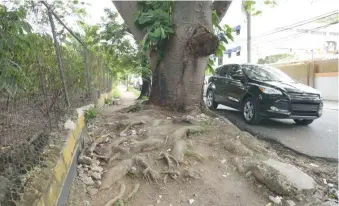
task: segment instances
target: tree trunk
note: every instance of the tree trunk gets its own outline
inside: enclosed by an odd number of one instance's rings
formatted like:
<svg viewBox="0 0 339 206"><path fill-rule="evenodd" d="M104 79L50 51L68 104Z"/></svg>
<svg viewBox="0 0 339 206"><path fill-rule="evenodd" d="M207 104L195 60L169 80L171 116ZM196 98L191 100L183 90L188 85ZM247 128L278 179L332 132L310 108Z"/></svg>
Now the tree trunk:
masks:
<svg viewBox="0 0 339 206"><path fill-rule="evenodd" d="M214 46L210 39L204 38L194 38L202 34L212 30L211 13L212 2L195 2L191 1L183 2L176 1L174 5L173 14L173 22L175 31L175 35L171 36L167 45L168 45L164 59L154 68L152 68L152 87L150 97L150 102L157 105L169 106L177 110L189 112L194 111L200 111L202 95L201 89L203 85L204 74L207 64L210 46ZM193 44L197 44L199 48L195 48ZM205 50L201 54L201 49Z"/></svg>
<svg viewBox="0 0 339 206"><path fill-rule="evenodd" d="M204 74L207 64L209 55L214 53L218 45L218 39L213 35L212 20L212 1L175 1L172 15L173 23L174 35L170 36L168 41L164 59L159 63L157 63L155 51L150 51L149 60L152 72L152 87L149 102L156 105L167 106L176 110L186 112L200 111ZM145 33L137 29L134 24L134 19L131 17L136 8L136 3L130 2L114 2L115 5L119 12L137 40L142 40Z"/></svg>
<svg viewBox="0 0 339 206"><path fill-rule="evenodd" d="M143 81L141 90L140 95L138 98L138 99L142 99L144 97L149 97L151 89L151 78L149 74L147 73L149 72L142 72L142 81Z"/></svg>

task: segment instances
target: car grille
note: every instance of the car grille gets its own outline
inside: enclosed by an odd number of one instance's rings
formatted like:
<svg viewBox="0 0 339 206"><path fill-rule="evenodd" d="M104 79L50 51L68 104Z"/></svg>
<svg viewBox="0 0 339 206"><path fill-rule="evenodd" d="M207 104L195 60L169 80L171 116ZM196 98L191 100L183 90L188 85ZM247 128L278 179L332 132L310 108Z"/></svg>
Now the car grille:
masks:
<svg viewBox="0 0 339 206"><path fill-rule="evenodd" d="M293 100L305 100L314 99L318 99L321 97L317 94L310 94L304 93L306 94L296 93L288 93L289 97Z"/></svg>
<svg viewBox="0 0 339 206"><path fill-rule="evenodd" d="M281 110L288 110L288 101L278 100L280 101L275 102L274 105L275 107Z"/></svg>
<svg viewBox="0 0 339 206"><path fill-rule="evenodd" d="M319 104L292 104L292 115L310 116L317 116L317 113L319 108Z"/></svg>

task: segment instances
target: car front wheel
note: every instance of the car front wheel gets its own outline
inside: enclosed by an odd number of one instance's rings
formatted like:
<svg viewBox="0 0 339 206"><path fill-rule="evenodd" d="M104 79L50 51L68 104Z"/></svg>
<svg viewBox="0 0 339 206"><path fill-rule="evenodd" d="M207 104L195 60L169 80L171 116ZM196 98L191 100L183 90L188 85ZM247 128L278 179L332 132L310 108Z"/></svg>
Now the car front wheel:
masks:
<svg viewBox="0 0 339 206"><path fill-rule="evenodd" d="M251 124L259 124L261 119L260 120L259 113L257 103L255 99L253 98L248 98L244 101L243 105L242 114L243 112L243 117L245 122Z"/></svg>
<svg viewBox="0 0 339 206"><path fill-rule="evenodd" d="M312 123L314 121L312 120L308 120L302 119L304 120L298 119L294 119L295 123L299 125L308 125Z"/></svg>
<svg viewBox="0 0 339 206"><path fill-rule="evenodd" d="M213 110L217 109L218 105L215 101L214 98L214 92L212 90L208 90L207 93L206 103L208 108L212 110Z"/></svg>

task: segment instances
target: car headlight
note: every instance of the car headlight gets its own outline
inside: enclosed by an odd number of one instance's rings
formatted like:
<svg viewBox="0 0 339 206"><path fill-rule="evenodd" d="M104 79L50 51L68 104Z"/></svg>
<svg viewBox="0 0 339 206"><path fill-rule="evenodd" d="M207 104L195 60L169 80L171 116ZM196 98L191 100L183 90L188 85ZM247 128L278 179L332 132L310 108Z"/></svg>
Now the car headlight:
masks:
<svg viewBox="0 0 339 206"><path fill-rule="evenodd" d="M259 88L261 91L262 92L266 94L283 95L282 94L282 92L276 89L268 87L259 87Z"/></svg>

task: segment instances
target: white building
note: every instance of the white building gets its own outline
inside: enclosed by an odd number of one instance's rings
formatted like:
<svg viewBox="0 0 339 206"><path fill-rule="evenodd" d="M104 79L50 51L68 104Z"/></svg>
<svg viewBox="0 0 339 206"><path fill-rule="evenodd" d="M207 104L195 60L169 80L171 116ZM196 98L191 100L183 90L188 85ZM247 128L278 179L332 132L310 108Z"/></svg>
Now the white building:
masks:
<svg viewBox="0 0 339 206"><path fill-rule="evenodd" d="M263 11L261 15L252 17L251 42L251 63L257 63L259 58L264 58L271 55L287 53L295 56L294 60L302 60L316 58L330 58L338 51L339 43L339 24L332 24L326 21L320 22L313 18L336 10L331 5L337 4L336 0L325 0L319 1L313 0L310 5L310 0L300 0L296 1L284 0L279 0L277 6L273 8L266 7L262 7L258 3L257 8ZM226 45L226 49L240 50L240 55L236 55L233 51L230 57L226 54L220 59L215 61L215 65L230 63L247 63L247 25L246 16L242 7L242 0L233 0L225 16L221 22L221 25L227 24L232 27L241 26L240 35L233 35L234 41ZM286 25L293 28L287 29ZM290 26L297 23L300 23L295 26ZM301 12L299 8L303 8Z"/></svg>

